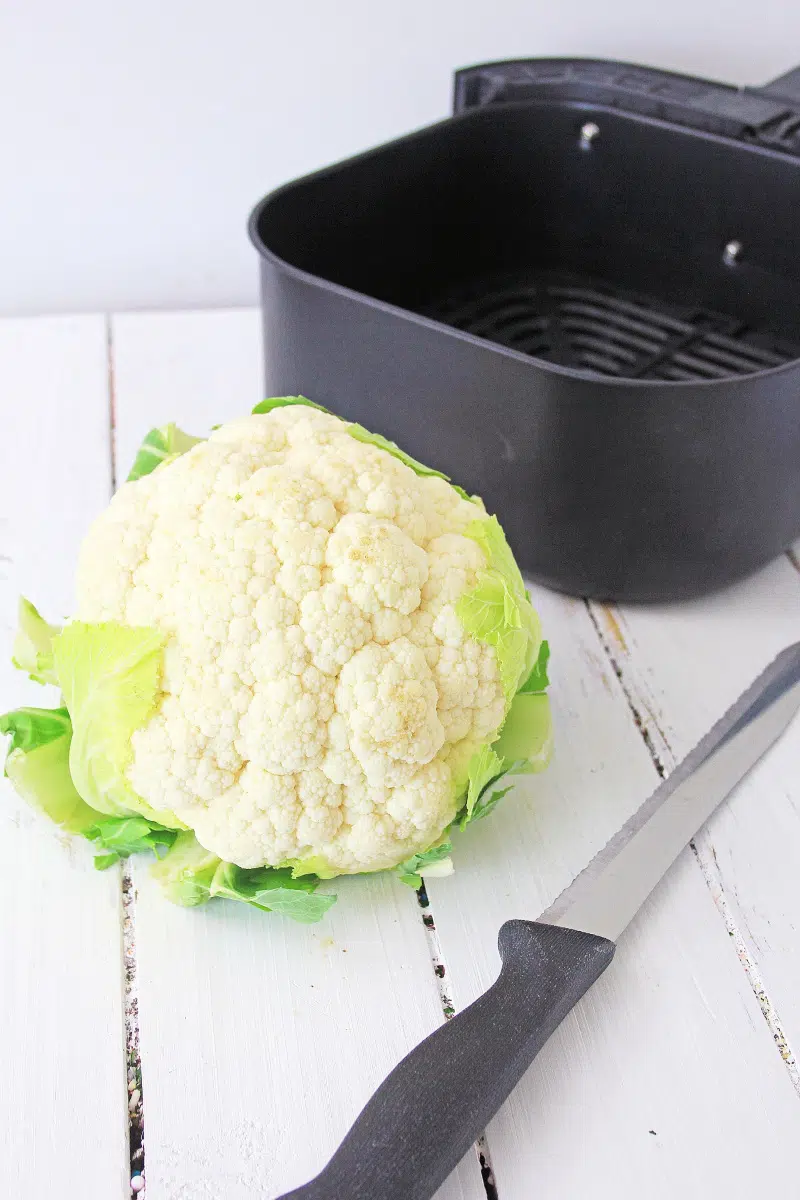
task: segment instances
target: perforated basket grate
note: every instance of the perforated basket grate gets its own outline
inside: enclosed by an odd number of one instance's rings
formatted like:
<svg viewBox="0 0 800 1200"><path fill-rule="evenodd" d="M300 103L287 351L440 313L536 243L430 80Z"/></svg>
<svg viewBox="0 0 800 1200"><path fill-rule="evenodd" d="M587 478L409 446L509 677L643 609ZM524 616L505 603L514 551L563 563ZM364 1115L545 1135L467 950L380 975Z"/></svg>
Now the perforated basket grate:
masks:
<svg viewBox="0 0 800 1200"><path fill-rule="evenodd" d="M522 277L471 284L425 306L423 313L451 326L535 357L596 375L657 380L711 380L751 374L800 358L800 344L794 345L771 334L768 329L748 327L742 321L718 313L675 306L601 282L563 273L528 271Z"/></svg>

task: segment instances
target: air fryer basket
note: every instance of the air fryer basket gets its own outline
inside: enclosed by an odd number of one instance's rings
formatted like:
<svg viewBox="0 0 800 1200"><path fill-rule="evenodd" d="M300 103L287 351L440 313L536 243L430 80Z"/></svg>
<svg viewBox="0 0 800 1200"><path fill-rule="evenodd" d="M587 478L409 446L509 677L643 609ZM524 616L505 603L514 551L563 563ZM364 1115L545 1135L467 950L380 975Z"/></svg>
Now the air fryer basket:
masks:
<svg viewBox="0 0 800 1200"><path fill-rule="evenodd" d="M793 76L753 94L622 64L538 61L475 68L456 77L456 117L295 183L262 201L252 220L252 235L261 253L268 392L304 392L343 415L371 425L479 494L498 513L524 569L539 580L575 593L629 599L666 599L697 594L739 577L787 547L800 533L800 107Z"/></svg>

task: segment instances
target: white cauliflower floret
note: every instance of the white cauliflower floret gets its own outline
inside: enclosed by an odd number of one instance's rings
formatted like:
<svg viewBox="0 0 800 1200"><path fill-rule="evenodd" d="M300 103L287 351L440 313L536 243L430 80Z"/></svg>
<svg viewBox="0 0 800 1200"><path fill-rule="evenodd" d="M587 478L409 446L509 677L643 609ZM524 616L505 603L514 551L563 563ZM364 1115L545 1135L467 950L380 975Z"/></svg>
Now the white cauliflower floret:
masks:
<svg viewBox="0 0 800 1200"><path fill-rule="evenodd" d="M502 724L507 705L494 649L467 634L455 608L486 567L484 551L464 530L484 512L436 476L422 476L375 445L356 440L337 417L299 404L228 423L192 449L140 480L123 485L84 542L78 572L79 620L153 626L166 635L161 699L153 717L133 735L129 783L156 811L173 812L214 855L243 867L274 866L299 859L321 859L335 872L381 870L433 845L455 816L468 759Z"/></svg>
<svg viewBox="0 0 800 1200"><path fill-rule="evenodd" d="M346 588L354 603L365 613L376 614L386 607L408 616L419 607L422 587L428 577L428 554L402 531L388 521L377 519L362 513L343 516L328 542L326 560L334 580Z"/></svg>
<svg viewBox="0 0 800 1200"><path fill-rule="evenodd" d="M402 638L385 646L370 644L355 654L341 671L336 696L337 711L345 716L349 732L349 745L370 783L396 786L411 779L420 767L430 762L442 747L446 737L436 710L438 697L435 684L423 652L406 639Z"/></svg>
<svg viewBox="0 0 800 1200"><path fill-rule="evenodd" d="M305 637L305 643L315 665L326 674L336 675L356 651L372 639L373 635L370 623L366 615L349 599L345 588L337 584L329 583L323 585L319 590L310 592L303 598L300 607L301 614L299 623Z"/></svg>

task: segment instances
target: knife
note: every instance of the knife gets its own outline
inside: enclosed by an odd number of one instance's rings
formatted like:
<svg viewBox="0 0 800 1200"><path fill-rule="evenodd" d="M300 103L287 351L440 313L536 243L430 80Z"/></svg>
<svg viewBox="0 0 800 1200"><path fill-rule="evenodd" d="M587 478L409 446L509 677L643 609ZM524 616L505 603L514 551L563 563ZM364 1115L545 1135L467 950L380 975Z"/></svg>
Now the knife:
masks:
<svg viewBox="0 0 800 1200"><path fill-rule="evenodd" d="M499 931L499 949L503 967L496 982L484 995L440 1027L401 1061L367 1103L332 1159L315 1179L283 1196L280 1200L428 1200L477 1139L561 1021L612 961L615 943L683 847L788 726L800 706L800 642L783 651L684 760L631 817L537 921L509 920Z"/></svg>

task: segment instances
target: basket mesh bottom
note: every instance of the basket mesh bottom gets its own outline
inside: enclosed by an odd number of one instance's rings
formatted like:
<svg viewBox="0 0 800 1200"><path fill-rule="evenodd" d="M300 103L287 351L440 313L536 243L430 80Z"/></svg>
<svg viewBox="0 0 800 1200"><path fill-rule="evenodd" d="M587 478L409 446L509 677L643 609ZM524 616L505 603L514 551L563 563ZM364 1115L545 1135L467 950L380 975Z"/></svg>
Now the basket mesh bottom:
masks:
<svg viewBox="0 0 800 1200"><path fill-rule="evenodd" d="M771 334L768 329L746 326L742 321L714 312L676 306L600 282L565 273L529 271L513 280L477 282L454 292L424 307L424 314L456 328L538 358L601 376L663 380L714 380L755 373L800 358L800 344L793 345Z"/></svg>

